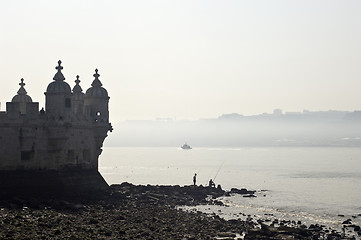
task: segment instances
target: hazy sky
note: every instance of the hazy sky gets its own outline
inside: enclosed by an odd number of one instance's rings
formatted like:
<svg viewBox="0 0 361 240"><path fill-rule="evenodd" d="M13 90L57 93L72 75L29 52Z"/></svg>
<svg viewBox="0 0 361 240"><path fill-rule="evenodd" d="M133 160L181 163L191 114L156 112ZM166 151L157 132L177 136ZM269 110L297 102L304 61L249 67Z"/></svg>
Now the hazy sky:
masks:
<svg viewBox="0 0 361 240"><path fill-rule="evenodd" d="M5 110L5 102L10 100L17 92L20 79L25 78L26 89L33 100L40 102L40 107L44 106L44 91L56 72L55 67L60 58L63 62L63 72L67 82L73 87L76 74L80 75L81 85L84 91L90 86L95 68L99 69L100 79L110 95L111 122L116 122L127 119L153 119L157 117L171 117L179 119L192 119L216 117L222 114L235 112L246 115L272 111L276 107L285 111L320 110L361 110L361 0L319 0L209 1L186 0L178 1L110 1L80 1L70 0L56 1L42 0L22 1L0 0L0 58L1 82L0 93L1 111Z"/></svg>

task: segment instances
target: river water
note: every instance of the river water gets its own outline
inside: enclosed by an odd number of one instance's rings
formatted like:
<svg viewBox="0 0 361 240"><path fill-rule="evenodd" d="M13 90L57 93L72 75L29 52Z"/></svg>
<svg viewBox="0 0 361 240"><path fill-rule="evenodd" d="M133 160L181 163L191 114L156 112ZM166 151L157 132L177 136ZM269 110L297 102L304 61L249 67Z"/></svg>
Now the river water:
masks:
<svg viewBox="0 0 361 240"><path fill-rule="evenodd" d="M135 184L192 185L193 174L197 172L197 184L206 185L211 178L224 189L228 190L232 188L245 188L258 191L255 198L244 198L238 195L221 199L230 207L213 207L205 206L197 208L203 211L216 212L226 218L242 217L238 213L266 218L270 217L293 220L299 220L306 224L317 223L340 229L344 220L351 218L353 223L359 225L361 224L361 148L341 148L321 147L293 148L285 147L283 148L195 148L191 150L183 150L179 148L105 148L100 158L99 169L108 184L127 182Z"/></svg>

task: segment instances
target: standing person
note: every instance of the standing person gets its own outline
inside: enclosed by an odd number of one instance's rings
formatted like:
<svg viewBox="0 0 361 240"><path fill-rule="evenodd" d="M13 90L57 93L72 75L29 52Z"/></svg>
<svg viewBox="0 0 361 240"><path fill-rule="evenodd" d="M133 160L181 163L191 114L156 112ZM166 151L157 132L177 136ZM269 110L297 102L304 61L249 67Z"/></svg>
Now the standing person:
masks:
<svg viewBox="0 0 361 240"><path fill-rule="evenodd" d="M196 185L196 178L197 174L195 173L193 177L193 183L195 187Z"/></svg>

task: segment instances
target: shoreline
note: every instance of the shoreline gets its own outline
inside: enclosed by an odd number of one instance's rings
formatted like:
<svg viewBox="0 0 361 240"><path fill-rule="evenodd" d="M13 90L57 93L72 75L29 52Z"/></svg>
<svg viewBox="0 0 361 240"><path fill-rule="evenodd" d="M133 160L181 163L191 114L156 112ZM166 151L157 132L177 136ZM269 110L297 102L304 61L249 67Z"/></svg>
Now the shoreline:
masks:
<svg viewBox="0 0 361 240"><path fill-rule="evenodd" d="M61 239L65 238L78 239L87 239L91 238L106 239L233 239L356 239L347 235L343 232L327 229L317 224L308 226L302 225L288 226L287 221L279 219L276 224L268 223L260 219L256 221L250 219L246 220L236 219L226 220L215 214L208 214L197 211L183 211L177 206L218 205L224 204L216 198L231 194L231 191L224 191L220 189L198 186L182 186L135 185L128 183L111 185L107 191L93 193L82 196L66 195L46 198L33 196L24 197L4 196L0 198L0 239L37 239L46 238ZM353 226L352 221L344 225L355 230L355 237L361 237L359 226ZM252 190L247 192L243 190L243 194L252 194ZM238 194L235 189L232 194Z"/></svg>

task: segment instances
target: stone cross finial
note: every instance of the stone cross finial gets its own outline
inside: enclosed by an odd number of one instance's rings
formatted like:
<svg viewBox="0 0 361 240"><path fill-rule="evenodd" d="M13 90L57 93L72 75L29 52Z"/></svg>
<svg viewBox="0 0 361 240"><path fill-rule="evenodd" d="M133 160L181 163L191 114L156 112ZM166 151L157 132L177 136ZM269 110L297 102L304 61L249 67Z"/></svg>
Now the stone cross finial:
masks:
<svg viewBox="0 0 361 240"><path fill-rule="evenodd" d="M21 78L21 82L19 83L20 87L17 93L20 95L24 95L27 94L27 93L24 87L25 85L24 80L25 79Z"/></svg>
<svg viewBox="0 0 361 240"><path fill-rule="evenodd" d="M24 83L24 79L22 77L21 79L21 83L18 84L22 87L23 87L27 84Z"/></svg>
<svg viewBox="0 0 361 240"><path fill-rule="evenodd" d="M78 85L80 83L79 76L78 74L76 77L75 83Z"/></svg>
<svg viewBox="0 0 361 240"><path fill-rule="evenodd" d="M98 69L95 69L95 74L93 75L97 80L100 75L98 73Z"/></svg>
<svg viewBox="0 0 361 240"><path fill-rule="evenodd" d="M54 69L58 69L56 70L60 71L64 68L61 66L61 64L62 63L60 59L58 62L58 66Z"/></svg>

